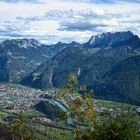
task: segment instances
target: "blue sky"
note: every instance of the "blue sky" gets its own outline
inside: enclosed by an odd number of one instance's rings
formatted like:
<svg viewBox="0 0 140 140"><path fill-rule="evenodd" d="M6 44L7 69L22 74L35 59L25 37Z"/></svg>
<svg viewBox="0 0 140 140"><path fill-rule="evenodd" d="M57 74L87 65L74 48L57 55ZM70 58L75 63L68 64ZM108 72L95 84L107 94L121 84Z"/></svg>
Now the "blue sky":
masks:
<svg viewBox="0 0 140 140"><path fill-rule="evenodd" d="M70 42L74 40L80 42L85 42L93 35L99 34L103 32L109 32L124 31L131 30L135 34L140 35L140 0L0 0L0 41L7 39L20 38L34 38L38 40L43 43L49 44L53 44L59 41L66 42Z"/></svg>

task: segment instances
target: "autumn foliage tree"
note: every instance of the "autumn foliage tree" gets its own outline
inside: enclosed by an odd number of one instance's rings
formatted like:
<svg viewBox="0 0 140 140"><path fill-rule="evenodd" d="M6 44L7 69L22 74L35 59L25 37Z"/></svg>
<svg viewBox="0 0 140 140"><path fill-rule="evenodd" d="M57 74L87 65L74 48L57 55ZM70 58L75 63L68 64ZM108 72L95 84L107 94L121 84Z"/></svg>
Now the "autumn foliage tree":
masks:
<svg viewBox="0 0 140 140"><path fill-rule="evenodd" d="M68 78L68 80L65 86L60 90L55 93L55 98L59 100L65 104L66 105L68 109L68 114L67 112L64 117L64 113L63 116L61 118L65 119L70 120L72 125L73 125L73 130L75 137L75 139L80 140L89 140L93 139L94 135L94 126L96 119L96 113L94 112L95 104L92 97L92 93L91 92L87 92L86 86L78 86L78 81L75 74L70 74ZM79 93L79 91L82 91L82 94Z"/></svg>
<svg viewBox="0 0 140 140"><path fill-rule="evenodd" d="M55 98L59 100L67 106L67 108L68 112L62 115L61 118L64 119L71 120L73 130L74 134L76 140L134 140L136 139L137 129L137 122L134 121L133 115L130 111L123 113L124 112L119 112L116 116L112 116L109 113L106 115L101 116L95 112L95 105L94 100L92 97L92 92L87 91L86 86L80 86L78 85L78 81L75 74L70 74L67 81L66 85L59 90L55 93Z"/></svg>

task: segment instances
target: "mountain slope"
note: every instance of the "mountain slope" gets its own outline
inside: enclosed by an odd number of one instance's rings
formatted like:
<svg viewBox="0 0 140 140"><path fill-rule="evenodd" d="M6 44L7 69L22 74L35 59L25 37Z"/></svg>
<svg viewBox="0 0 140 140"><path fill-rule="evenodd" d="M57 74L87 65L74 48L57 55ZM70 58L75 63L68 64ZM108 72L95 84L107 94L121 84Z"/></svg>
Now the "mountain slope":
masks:
<svg viewBox="0 0 140 140"><path fill-rule="evenodd" d="M132 56L134 57L130 57L120 62L113 67L111 71L110 71L101 78L100 82L97 87L96 85L95 91L96 95L101 96L108 99L113 99L119 101L129 102L138 104L139 106L140 104L140 56Z"/></svg>
<svg viewBox="0 0 140 140"><path fill-rule="evenodd" d="M81 45L75 42L73 43L67 44L59 42L59 43L52 45L44 45L40 43L36 40L32 39L14 39L12 40L7 40L3 41L0 45L0 68L0 80L1 82L6 81L15 82L19 81L22 77L30 73L34 70L35 70L37 66L53 57L53 56L64 48L68 46L69 48L71 45L72 44L74 46Z"/></svg>
<svg viewBox="0 0 140 140"><path fill-rule="evenodd" d="M106 57L96 56L96 49L90 49L90 52L88 49L72 47L71 48L67 48L65 49L50 60L46 63L45 63L32 73L20 82L23 84L28 86L29 85L35 88L46 88L59 87L63 85L67 79L69 73L74 72L72 73L77 73L78 77L79 80L81 84L85 84L87 85L94 82L95 80L96 82L98 78L111 68L114 63L115 60Z"/></svg>
<svg viewBox="0 0 140 140"><path fill-rule="evenodd" d="M43 64L36 70L28 76L24 78L21 82L22 84L29 85L35 88L45 88L58 87L62 86L65 82L67 78L68 74L72 72L77 73L80 84L91 85L93 85L99 81L102 76L112 69L112 67L120 61L121 61L128 57L138 55L140 54L140 39L136 36L134 35L130 32L120 32L118 33L111 34L111 35L116 37L116 35L119 36L116 40L111 46L109 45L104 47L100 46L96 47L88 47L84 46L83 48L76 48L78 47L70 48L66 48L61 52L59 53L49 61L48 62ZM108 38L113 38L115 37L110 37L110 34L106 33L105 37ZM109 39L108 42L112 42ZM124 39L121 38L123 37Z"/></svg>
<svg viewBox="0 0 140 140"><path fill-rule="evenodd" d="M7 81L8 79L8 72L6 68L7 58L6 56L5 58L6 53L4 48L2 47L0 47L0 81Z"/></svg>

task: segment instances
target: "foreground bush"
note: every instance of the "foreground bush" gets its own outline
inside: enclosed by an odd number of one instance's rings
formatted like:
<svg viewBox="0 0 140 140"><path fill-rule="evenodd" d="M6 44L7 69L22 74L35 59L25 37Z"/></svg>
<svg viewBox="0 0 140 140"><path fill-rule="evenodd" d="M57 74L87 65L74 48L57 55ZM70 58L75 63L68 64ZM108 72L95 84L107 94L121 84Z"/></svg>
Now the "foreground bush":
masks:
<svg viewBox="0 0 140 140"><path fill-rule="evenodd" d="M67 106L68 106L69 112L64 118L66 119L69 118L72 120L73 124L73 130L75 137L76 140L134 140L136 139L137 131L137 122L134 122L133 112L127 112L123 113L123 112L116 113L116 116L111 116L108 112L108 114L101 117L94 111L95 105L92 96L93 93L88 91L87 90L85 86L78 86L78 82L76 78L76 75L72 74L69 77L67 84L58 92L57 93L57 99L62 100L60 101L65 101Z"/></svg>
<svg viewBox="0 0 140 140"><path fill-rule="evenodd" d="M36 140L34 133L35 134L34 130L35 131L31 126L29 122L26 121L22 115L21 113L18 117L19 118L17 118L12 121L8 123L7 124L5 127L6 130L9 135L10 133L10 135L12 138L12 140Z"/></svg>
<svg viewBox="0 0 140 140"><path fill-rule="evenodd" d="M135 114L131 113L127 112L128 113L119 113L118 115L114 116L109 116L103 119L96 128L95 135L95 139L98 140L135 140L137 139L136 134L137 136L137 122L134 121L134 117L133 115Z"/></svg>

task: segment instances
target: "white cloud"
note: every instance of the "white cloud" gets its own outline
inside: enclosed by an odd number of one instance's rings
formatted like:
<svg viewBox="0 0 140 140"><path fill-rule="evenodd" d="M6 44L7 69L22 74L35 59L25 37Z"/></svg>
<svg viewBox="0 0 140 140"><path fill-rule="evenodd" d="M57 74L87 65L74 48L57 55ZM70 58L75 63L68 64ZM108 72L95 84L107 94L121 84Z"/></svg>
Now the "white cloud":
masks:
<svg viewBox="0 0 140 140"><path fill-rule="evenodd" d="M34 38L39 40L43 42L52 43L59 41L69 42L73 40L83 42L88 39L91 35L108 31L114 32L117 31L130 30L136 34L140 34L140 24L139 26L140 18L140 5L139 0L132 1L128 0L127 2L123 0L74 0L35 0L37 1L29 0L5 0L0 0L0 40L11 38L23 37Z"/></svg>

